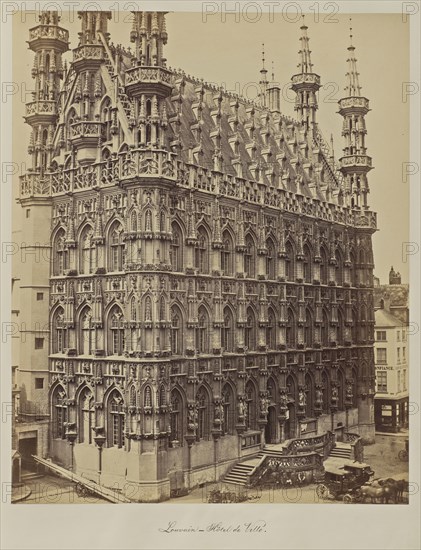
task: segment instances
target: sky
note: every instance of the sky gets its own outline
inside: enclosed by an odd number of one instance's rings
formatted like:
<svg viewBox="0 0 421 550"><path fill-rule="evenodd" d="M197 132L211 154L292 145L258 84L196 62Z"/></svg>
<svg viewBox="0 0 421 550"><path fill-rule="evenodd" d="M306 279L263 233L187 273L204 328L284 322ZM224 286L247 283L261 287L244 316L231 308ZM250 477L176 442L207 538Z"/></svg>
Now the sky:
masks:
<svg viewBox="0 0 421 550"><path fill-rule="evenodd" d="M314 72L321 76L322 87L319 93L319 109L316 117L327 141L333 134L336 159L341 156L343 144L341 134L342 118L338 113L337 101L344 93L347 52L351 24L362 93L370 100L371 110L366 117L368 154L373 158L374 169L369 173L369 205L378 215L378 231L373 237L375 273L382 283L387 283L391 265L402 274L402 282L408 282L408 263L402 260L402 245L409 241L409 186L402 181L402 164L409 160L409 102L402 101L402 85L409 81L409 25L399 14L352 14L352 23L349 15L340 13L331 15L308 13L306 17ZM271 75L273 62L276 81L285 87L297 69L301 19L292 12L288 17L277 14L273 17L263 13L255 14L250 10L238 16L217 14L205 17L200 13L168 13L167 18L168 43L164 50L170 67L183 69L187 73L244 95L253 99L260 77L262 42L265 49L266 67ZM27 49L28 29L36 25L35 17L30 15L23 20L19 12L13 18L13 78L18 84L25 83L28 90L32 88L31 70L33 63L33 53ZM15 162L26 163L30 129L23 121L24 101L17 94L14 101L13 152ZM129 46L131 25L128 13L114 13L109 26L112 42ZM63 12L61 24L70 30L71 48L77 47L80 20L69 23L67 14ZM280 109L284 114L294 116L293 103L294 94L285 88ZM72 58L69 52L64 58Z"/></svg>

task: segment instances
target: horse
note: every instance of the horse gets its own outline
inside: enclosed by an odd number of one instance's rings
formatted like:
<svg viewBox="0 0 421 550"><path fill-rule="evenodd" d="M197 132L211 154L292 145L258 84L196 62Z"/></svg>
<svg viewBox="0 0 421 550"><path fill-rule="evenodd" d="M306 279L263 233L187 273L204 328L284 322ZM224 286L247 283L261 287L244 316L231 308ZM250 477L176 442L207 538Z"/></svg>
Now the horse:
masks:
<svg viewBox="0 0 421 550"><path fill-rule="evenodd" d="M380 486L379 487L371 485L362 485L359 490L362 497L362 501L365 502L366 498L369 497L371 498L371 503L377 502L378 498L383 503L385 496L385 488Z"/></svg>
<svg viewBox="0 0 421 550"><path fill-rule="evenodd" d="M395 479L391 478L381 479L383 478L379 478L372 481L369 485L374 489L384 489L384 501L388 504L391 497L396 504L398 500L398 487L397 483L398 483Z"/></svg>
<svg viewBox="0 0 421 550"><path fill-rule="evenodd" d="M396 494L397 502L403 502L404 498L403 497L403 493L405 492L409 493L409 485L408 481L404 479L396 480L396 484L397 492Z"/></svg>

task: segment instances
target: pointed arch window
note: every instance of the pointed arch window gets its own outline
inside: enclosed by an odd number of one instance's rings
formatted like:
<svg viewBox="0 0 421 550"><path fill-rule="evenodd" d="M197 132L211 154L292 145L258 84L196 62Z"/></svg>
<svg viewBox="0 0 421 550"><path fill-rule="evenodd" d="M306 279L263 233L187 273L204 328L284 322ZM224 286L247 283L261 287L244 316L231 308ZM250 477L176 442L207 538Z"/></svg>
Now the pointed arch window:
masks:
<svg viewBox="0 0 421 550"><path fill-rule="evenodd" d="M313 274L312 273L312 263L313 261L311 252L309 247L306 243L303 248L303 252L304 256L303 261L303 279L305 283L311 283L312 281Z"/></svg>
<svg viewBox="0 0 421 550"><path fill-rule="evenodd" d="M355 308L353 308L352 311L352 341L354 344L358 342L358 319L357 312Z"/></svg>
<svg viewBox="0 0 421 550"><path fill-rule="evenodd" d="M230 434L234 433L234 401L233 392L229 384L225 384L222 390L223 421L222 430L223 428L223 434Z"/></svg>
<svg viewBox="0 0 421 550"><path fill-rule="evenodd" d="M233 261L234 257L233 250L233 242L231 237L228 231L224 231L222 237L223 243L223 247L221 251L221 270L225 276L229 276L233 274L234 269L233 268Z"/></svg>
<svg viewBox="0 0 421 550"><path fill-rule="evenodd" d="M145 390L144 391L144 407L147 408L151 408L152 406L152 391L150 386L146 386Z"/></svg>
<svg viewBox="0 0 421 550"><path fill-rule="evenodd" d="M337 335L337 344L339 345L343 345L344 335L344 318L341 310L338 310L338 314Z"/></svg>
<svg viewBox="0 0 421 550"><path fill-rule="evenodd" d="M196 348L198 353L201 354L209 353L209 316L206 309L200 306L198 314L198 327L196 330Z"/></svg>
<svg viewBox="0 0 421 550"><path fill-rule="evenodd" d="M65 427L67 420L67 415L66 392L62 386L58 386L54 391L52 399L53 429L53 437L65 439Z"/></svg>
<svg viewBox="0 0 421 550"><path fill-rule="evenodd" d="M124 404L124 399L118 390L113 390L109 397L107 411L108 411L107 428L108 446L112 447L113 446L120 448L124 446L124 427L125 423Z"/></svg>
<svg viewBox="0 0 421 550"><path fill-rule="evenodd" d="M80 239L81 246L80 269L80 273L84 274L88 274L93 273L95 261L95 246L93 242L93 232L91 226L86 226L82 232Z"/></svg>
<svg viewBox="0 0 421 550"><path fill-rule="evenodd" d="M160 232L166 232L166 223L165 212L162 210L161 209L159 220L159 228Z"/></svg>
<svg viewBox="0 0 421 550"><path fill-rule="evenodd" d="M209 398L208 393L203 387L198 390L196 401L196 405L197 407L198 419L197 440L208 439L210 434L209 409Z"/></svg>
<svg viewBox="0 0 421 550"><path fill-rule="evenodd" d="M286 335L286 340L287 346L292 348L295 347L296 343L296 328L295 315L292 309L288 308L287 316Z"/></svg>
<svg viewBox="0 0 421 550"><path fill-rule="evenodd" d="M248 234L245 240L244 264L244 272L246 277L251 278L255 277L256 253L256 249L255 244L253 238Z"/></svg>
<svg viewBox="0 0 421 550"><path fill-rule="evenodd" d="M269 378L267 384L268 398L269 404L275 404L276 402L276 386L274 381L273 378Z"/></svg>
<svg viewBox="0 0 421 550"><path fill-rule="evenodd" d="M166 405L166 389L164 385L161 385L159 391L158 403L159 407L165 407Z"/></svg>
<svg viewBox="0 0 421 550"><path fill-rule="evenodd" d="M286 257L285 258L285 277L287 281L295 281L295 258L294 249L291 243L287 242L285 246Z"/></svg>
<svg viewBox="0 0 421 550"><path fill-rule="evenodd" d="M329 344L329 318L328 314L326 310L323 310L322 318L321 335L322 345L326 348Z"/></svg>
<svg viewBox="0 0 421 550"><path fill-rule="evenodd" d="M171 323L170 338L171 350L172 354L177 355L182 355L182 318L180 310L176 307L174 305L171 309Z"/></svg>
<svg viewBox="0 0 421 550"><path fill-rule="evenodd" d="M147 295L144 301L144 321L149 324L152 320L152 304L151 297Z"/></svg>
<svg viewBox="0 0 421 550"><path fill-rule="evenodd" d="M92 355L93 351L95 348L95 332L92 321L92 314L90 309L86 308L82 313L80 317L80 344L79 348L82 355Z"/></svg>
<svg viewBox="0 0 421 550"><path fill-rule="evenodd" d="M109 271L113 272L123 271L124 256L124 245L122 237L123 232L120 224L116 223L111 227L109 235L111 236L109 240L110 244Z"/></svg>
<svg viewBox="0 0 421 550"><path fill-rule="evenodd" d="M183 272L183 248L182 244L183 242L182 233L180 228L177 223L172 223L172 240L170 248L170 261L173 271L179 272Z"/></svg>
<svg viewBox="0 0 421 550"><path fill-rule="evenodd" d="M63 275L65 270L68 269L68 252L65 246L65 234L64 229L60 229L57 233L54 240L53 249L54 253L53 264L53 275L56 276Z"/></svg>
<svg viewBox="0 0 421 550"><path fill-rule="evenodd" d="M152 232L152 213L150 209L146 209L144 217L145 221L145 231L148 232Z"/></svg>
<svg viewBox="0 0 421 550"><path fill-rule="evenodd" d="M327 253L324 247L320 247L320 259L321 257L320 266L320 280L321 284L328 284L329 280L328 270L329 266L328 267Z"/></svg>
<svg viewBox="0 0 421 550"><path fill-rule="evenodd" d="M223 351L230 352L234 352L234 322L232 312L227 306L224 310L224 323L222 329L221 338L221 342Z"/></svg>
<svg viewBox="0 0 421 550"><path fill-rule="evenodd" d="M209 241L207 233L203 227L200 227L198 231L198 237L197 242L195 246L195 268L199 270L200 273L209 273Z"/></svg>
<svg viewBox="0 0 421 550"><path fill-rule="evenodd" d="M252 308L248 307L246 314L245 339L245 345L248 350L255 350L256 346L256 322L255 315Z"/></svg>
<svg viewBox="0 0 421 550"><path fill-rule="evenodd" d="M171 393L171 397L170 401L171 405L170 410L170 445L173 446L173 442L177 441L181 445L183 444L184 434L183 404L183 400L181 394L177 389L173 389Z"/></svg>
<svg viewBox="0 0 421 550"><path fill-rule="evenodd" d="M121 310L118 306L114 306L111 310L108 316L108 347L110 355L123 355L124 351L125 344L124 323L124 318Z"/></svg>
<svg viewBox="0 0 421 550"><path fill-rule="evenodd" d="M131 321L136 322L137 320L137 306L136 299L134 296L131 298L130 305L130 319Z"/></svg>
<svg viewBox="0 0 421 550"><path fill-rule="evenodd" d="M268 349L272 350L276 349L276 318L273 310L269 307L268 314L268 322L266 328L266 344Z"/></svg>
<svg viewBox="0 0 421 550"><path fill-rule="evenodd" d="M276 279L276 258L275 247L272 239L268 239L266 242L266 248L267 252L266 257L266 273L268 280L272 280Z"/></svg>
<svg viewBox="0 0 421 550"><path fill-rule="evenodd" d="M257 429L257 413L256 391L253 384L250 380L246 385L245 391L246 411L246 430L253 430Z"/></svg>
<svg viewBox="0 0 421 550"><path fill-rule="evenodd" d="M64 323L64 311L61 307L56 310L53 318L54 336L52 343L52 353L63 353L68 346L67 341L67 330Z"/></svg>
<svg viewBox="0 0 421 550"><path fill-rule="evenodd" d="M136 407L137 405L137 400L136 389L134 385L133 384L130 388L130 400L129 400L131 408L132 407Z"/></svg>
<svg viewBox="0 0 421 550"><path fill-rule="evenodd" d="M305 346L309 348L313 346L313 318L310 310L306 308L306 313L304 331L304 338Z"/></svg>
<svg viewBox="0 0 421 550"><path fill-rule="evenodd" d="M335 256L335 281L338 286L342 286L343 284L343 264L342 255L340 251L336 249Z"/></svg>
<svg viewBox="0 0 421 550"><path fill-rule="evenodd" d="M92 435L92 429L95 423L95 416L94 397L90 389L86 388L82 393L80 397L79 404L80 408L79 429L79 442L84 443L92 444L93 440Z"/></svg>

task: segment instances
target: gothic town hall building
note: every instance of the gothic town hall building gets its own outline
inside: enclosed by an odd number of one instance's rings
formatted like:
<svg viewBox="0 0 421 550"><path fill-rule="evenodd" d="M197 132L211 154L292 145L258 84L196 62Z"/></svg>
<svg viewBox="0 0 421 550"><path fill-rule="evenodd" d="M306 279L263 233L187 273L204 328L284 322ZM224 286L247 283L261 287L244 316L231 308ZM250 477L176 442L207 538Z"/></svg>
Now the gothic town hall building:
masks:
<svg viewBox="0 0 421 550"><path fill-rule="evenodd" d="M370 103L361 93L353 45L348 48L345 95L339 102L339 114L343 119L343 154L337 162L316 121L320 77L313 71L305 23L300 28L299 68L292 77L296 120L282 114L280 88L262 67L259 101L247 100L168 67L163 53L167 38L165 12L133 12L132 49L112 45L107 27L111 12L80 12L81 32L69 67L61 58L69 48L69 35L55 12L42 12L39 24L30 30L29 47L34 52L34 94L26 109L26 123L32 127L29 149L31 166L20 179L21 231L25 244L43 249L48 260L27 265L21 277L21 318L30 329L20 351L27 368L23 380L26 405L48 403L48 433L35 452L105 485L136 486L139 501L166 500L173 489L188 488L220 478L238 461L270 444L325 434L358 433L367 443L374 440L373 279L372 235L376 230L376 214L369 209L367 175L373 164L367 153L365 117Z"/></svg>

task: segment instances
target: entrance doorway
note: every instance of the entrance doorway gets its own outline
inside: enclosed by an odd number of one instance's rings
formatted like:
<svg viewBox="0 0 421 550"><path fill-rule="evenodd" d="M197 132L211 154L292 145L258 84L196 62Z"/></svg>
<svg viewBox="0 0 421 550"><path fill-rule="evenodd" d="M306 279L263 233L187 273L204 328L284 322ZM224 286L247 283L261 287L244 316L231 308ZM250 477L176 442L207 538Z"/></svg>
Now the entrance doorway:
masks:
<svg viewBox="0 0 421 550"><path fill-rule="evenodd" d="M277 426L276 409L273 405L268 408L267 423L265 429L265 443L276 443L277 437Z"/></svg>
<svg viewBox="0 0 421 550"><path fill-rule="evenodd" d="M296 418L295 403L289 403L288 406L288 413L287 411L288 416L286 420L284 425L284 429L285 439L292 439L296 437Z"/></svg>
<svg viewBox="0 0 421 550"><path fill-rule="evenodd" d="M32 437L19 440L19 451L21 458L22 470L28 470L33 472L37 470L36 464L32 456L37 454L37 437Z"/></svg>

